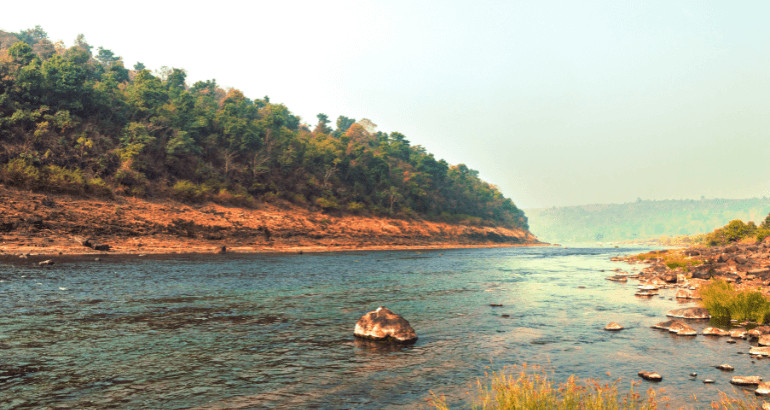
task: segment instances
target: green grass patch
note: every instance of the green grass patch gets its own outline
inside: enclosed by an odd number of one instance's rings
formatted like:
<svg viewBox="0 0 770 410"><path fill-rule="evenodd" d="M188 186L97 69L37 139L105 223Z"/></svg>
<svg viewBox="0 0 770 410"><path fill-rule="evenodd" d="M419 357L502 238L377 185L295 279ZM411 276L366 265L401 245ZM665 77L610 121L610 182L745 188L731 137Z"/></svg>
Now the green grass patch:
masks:
<svg viewBox="0 0 770 410"><path fill-rule="evenodd" d="M653 259L661 259L666 266L671 269L682 268L685 270L689 270L689 268L703 264L703 260L692 259L680 254L669 252L665 253L649 252L637 255L636 254L636 259L640 261L647 262Z"/></svg>
<svg viewBox="0 0 770 410"><path fill-rule="evenodd" d="M702 299L702 304L709 312L714 320L721 322L726 322L732 319L739 320L751 320L759 323L763 323L770 318L770 301L760 292L746 289L742 290L735 290L732 284L722 280L715 280L701 287L699 292Z"/></svg>

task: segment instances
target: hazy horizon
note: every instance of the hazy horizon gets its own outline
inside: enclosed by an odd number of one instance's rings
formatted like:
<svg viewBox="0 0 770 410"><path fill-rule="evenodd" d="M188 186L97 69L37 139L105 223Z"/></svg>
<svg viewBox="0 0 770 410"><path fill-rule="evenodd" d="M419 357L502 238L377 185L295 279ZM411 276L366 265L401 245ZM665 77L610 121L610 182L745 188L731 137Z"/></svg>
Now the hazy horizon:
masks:
<svg viewBox="0 0 770 410"><path fill-rule="evenodd" d="M221 86L240 88L251 99L269 96L272 102L282 103L312 126L318 113L372 120L383 132L401 131L410 141L452 164L464 163L480 172L480 178L496 185L522 209L633 202L640 197L645 200L763 197L770 191L770 138L770 81L765 71L770 61L770 31L765 22L770 2L723 3L714 1L590 2L429 2L221 2L204 10L159 2L135 1L127 8L86 1L59 2L41 1L32 9L20 3L5 5L0 30L17 31L41 25L53 41L61 39L69 46L80 32L92 46L110 49L130 67L139 60L152 70L165 66L187 69L189 83L214 78Z"/></svg>

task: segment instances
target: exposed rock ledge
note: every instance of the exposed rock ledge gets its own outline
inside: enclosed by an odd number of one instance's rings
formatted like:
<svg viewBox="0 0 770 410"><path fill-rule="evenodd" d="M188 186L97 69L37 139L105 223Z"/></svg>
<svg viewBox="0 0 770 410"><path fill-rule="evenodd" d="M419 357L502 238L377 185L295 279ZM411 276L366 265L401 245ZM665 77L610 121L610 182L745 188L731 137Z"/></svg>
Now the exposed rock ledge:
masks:
<svg viewBox="0 0 770 410"><path fill-rule="evenodd" d="M226 245L228 252L324 251L337 250L478 247L545 245L526 230L500 227L472 226L414 219L395 219L367 216L328 214L286 204L281 205L265 204L257 210L209 203L201 204L187 204L169 200L146 200L120 197L113 201L89 198L29 193L0 185L0 252L62 253L71 254L97 252L71 240L73 235L90 238L97 242L109 245L110 250L117 253L173 253L212 252Z"/></svg>

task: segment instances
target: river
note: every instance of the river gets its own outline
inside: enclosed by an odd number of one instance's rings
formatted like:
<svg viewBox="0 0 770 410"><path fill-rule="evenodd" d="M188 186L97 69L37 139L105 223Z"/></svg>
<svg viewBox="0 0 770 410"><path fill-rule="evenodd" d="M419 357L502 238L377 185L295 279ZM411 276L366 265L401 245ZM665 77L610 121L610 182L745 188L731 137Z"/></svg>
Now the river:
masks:
<svg viewBox="0 0 770 410"><path fill-rule="evenodd" d="M767 364L750 359L746 340L730 346L725 338L679 337L649 327L665 319L666 311L696 304L676 302L670 289L651 299L634 298L635 280L622 285L605 279L615 267L630 271L631 265L608 261L611 256L642 252L650 248L536 247L415 251L382 251L285 255L226 255L116 256L56 258L57 265L39 268L34 257L28 260L6 257L0 261L0 409L26 408L217 409L227 408L250 409L402 409L424 407L431 390L457 404L466 404L478 376L523 363L545 365L560 382L572 374L605 382L619 379L625 389L641 370L656 371L665 377L660 384L643 383L642 387L664 388L674 407L716 400L720 391L733 392L729 379L734 375L763 375ZM409 347L374 346L353 339L353 326L363 314L384 305L409 320L420 338ZM601 330L611 320L627 328L617 333ZM736 367L735 373L722 373L713 367L724 362ZM708 324L702 321L690 323L700 331ZM716 380L712 386L701 383L704 377Z"/></svg>

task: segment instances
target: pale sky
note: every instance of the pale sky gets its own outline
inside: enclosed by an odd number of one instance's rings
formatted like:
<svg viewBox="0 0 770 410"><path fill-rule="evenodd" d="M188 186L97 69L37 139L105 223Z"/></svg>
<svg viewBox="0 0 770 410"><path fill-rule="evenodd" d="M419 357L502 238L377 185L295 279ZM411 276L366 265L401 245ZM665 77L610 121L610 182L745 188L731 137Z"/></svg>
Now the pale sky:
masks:
<svg viewBox="0 0 770 410"><path fill-rule="evenodd" d="M770 2L686 1L327 1L241 1L193 2L135 1L119 3L58 0L3 4L0 29L16 31L41 25L53 40L62 39L69 46L80 32L92 46L112 49L129 67L139 60L152 70L164 66L187 69L189 82L214 78L221 86L238 88L252 99L268 95L272 102L282 103L309 124L316 124L316 113L372 120L383 132L401 131L410 141L452 164L466 163L523 209L596 203L621 203L644 199L747 198L770 194Z"/></svg>

